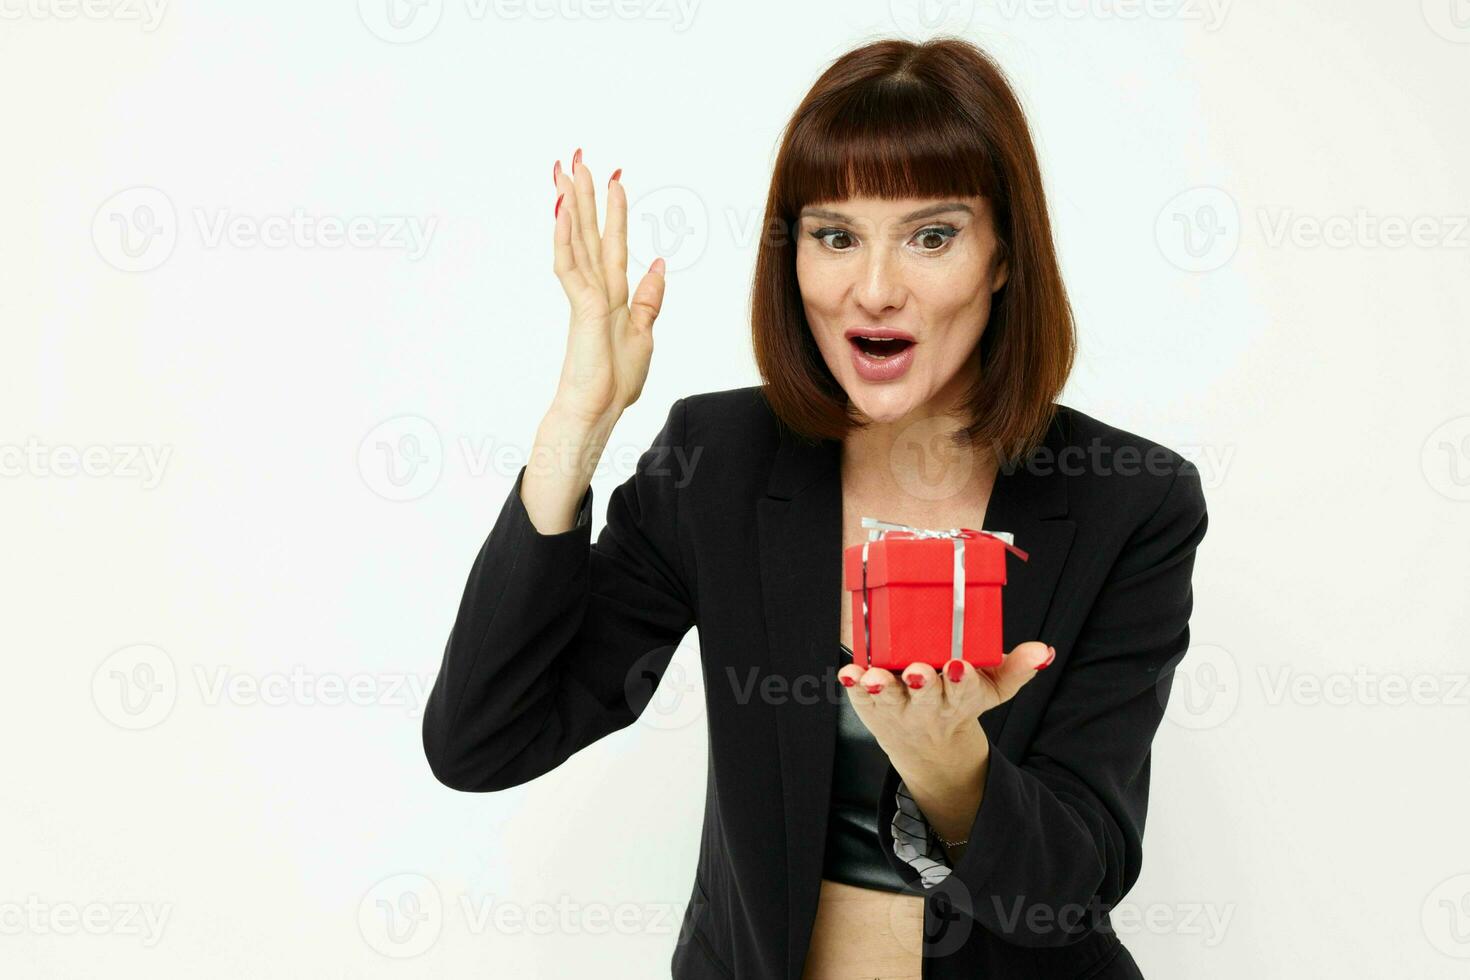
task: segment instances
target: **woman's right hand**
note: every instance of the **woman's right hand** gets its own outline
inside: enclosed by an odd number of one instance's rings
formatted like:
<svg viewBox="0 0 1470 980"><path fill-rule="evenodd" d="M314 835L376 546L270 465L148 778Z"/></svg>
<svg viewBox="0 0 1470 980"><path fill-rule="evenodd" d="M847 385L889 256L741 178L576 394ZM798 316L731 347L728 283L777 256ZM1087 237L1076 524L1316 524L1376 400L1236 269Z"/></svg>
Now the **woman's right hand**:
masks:
<svg viewBox="0 0 1470 980"><path fill-rule="evenodd" d="M569 419L594 427L614 421L639 397L646 379L653 347L652 327L662 305L665 283L663 258L656 258L629 300L627 273L627 199L616 170L609 182L605 230L599 235L593 179L578 149L572 159L572 173L561 171L559 160L553 172L560 203L556 211L554 271L569 301L571 311L566 354L553 408Z"/></svg>

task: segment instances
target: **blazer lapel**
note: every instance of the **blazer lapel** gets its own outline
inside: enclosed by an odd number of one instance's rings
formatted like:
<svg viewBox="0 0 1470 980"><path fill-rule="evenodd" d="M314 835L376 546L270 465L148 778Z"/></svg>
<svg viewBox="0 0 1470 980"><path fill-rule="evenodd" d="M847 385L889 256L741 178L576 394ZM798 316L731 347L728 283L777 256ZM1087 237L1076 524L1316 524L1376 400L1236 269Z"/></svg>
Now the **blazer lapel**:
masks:
<svg viewBox="0 0 1470 980"><path fill-rule="evenodd" d="M1075 535L1076 521L1064 518L1068 511L1067 484L1056 463L1058 451L1066 444L1066 409L1060 407L1041 450L1027 463L1017 463L998 472L981 530L1013 532L1016 546L1029 553L1026 562L1013 557L1007 560L1007 583L1002 591L1002 647L1007 653L1022 642L1048 639L1044 634L1048 611ZM1011 758L1019 758L1025 746L1015 743L1029 736L1025 730L1007 726L1015 705L1028 696L1041 695L1044 685L1029 683L1013 698L982 717L990 724L992 742Z"/></svg>
<svg viewBox="0 0 1470 980"><path fill-rule="evenodd" d="M770 474L766 496L757 502L757 528L762 597L771 674L783 678L785 695L776 714L782 785L789 915L788 972L793 980L801 975L817 907L831 788L837 717L837 698L847 694L835 681L840 636L842 545L841 444L833 440L802 443L782 427L782 438ZM999 472L980 529L1014 532L1016 545L1030 554L1028 562L1009 561L1008 584L1003 591L1003 643L1007 651L1024 640L1038 639L1072 541L1076 523L1060 519L1067 509L1065 480L1053 469L1019 465ZM1063 408L1047 437L1052 461L1063 440ZM1003 745L1009 703L995 710L998 744Z"/></svg>
<svg viewBox="0 0 1470 980"><path fill-rule="evenodd" d="M837 705L825 676L839 667L842 512L840 477L840 444L829 439L812 446L794 441L784 430L770 478L766 497L756 502L762 595L771 673L784 679L787 691L804 691L803 704L788 696L776 715L782 781L788 902L788 976L795 980L801 976L819 895L837 725Z"/></svg>

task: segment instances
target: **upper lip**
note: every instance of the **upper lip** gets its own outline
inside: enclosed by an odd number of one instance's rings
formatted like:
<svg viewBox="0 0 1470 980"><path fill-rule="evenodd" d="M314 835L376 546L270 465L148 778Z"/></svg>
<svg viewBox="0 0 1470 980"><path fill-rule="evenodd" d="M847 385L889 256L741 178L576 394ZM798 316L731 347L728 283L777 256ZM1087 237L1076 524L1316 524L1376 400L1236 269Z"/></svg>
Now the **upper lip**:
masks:
<svg viewBox="0 0 1470 980"><path fill-rule="evenodd" d="M867 328L856 327L847 329L844 333L845 338L849 340L859 337L865 337L879 339L899 339L911 342L916 342L916 338L911 334L904 331L890 328L873 327Z"/></svg>

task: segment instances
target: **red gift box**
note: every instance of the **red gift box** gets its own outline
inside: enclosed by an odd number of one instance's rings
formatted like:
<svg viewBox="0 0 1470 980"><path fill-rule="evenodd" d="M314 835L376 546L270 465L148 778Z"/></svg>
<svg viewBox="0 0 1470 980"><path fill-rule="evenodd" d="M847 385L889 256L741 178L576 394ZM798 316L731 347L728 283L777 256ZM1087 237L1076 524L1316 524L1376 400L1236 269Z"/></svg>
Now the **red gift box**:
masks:
<svg viewBox="0 0 1470 980"><path fill-rule="evenodd" d="M941 669L950 659L962 657L978 668L1002 663L1002 587L1006 580L1006 554L1010 552L1027 561L1028 555L1013 545L1008 534L963 528L944 530L920 529L864 517L862 526L870 528L870 541L847 548L844 553L844 585L852 594L854 664L899 671L919 661Z"/></svg>

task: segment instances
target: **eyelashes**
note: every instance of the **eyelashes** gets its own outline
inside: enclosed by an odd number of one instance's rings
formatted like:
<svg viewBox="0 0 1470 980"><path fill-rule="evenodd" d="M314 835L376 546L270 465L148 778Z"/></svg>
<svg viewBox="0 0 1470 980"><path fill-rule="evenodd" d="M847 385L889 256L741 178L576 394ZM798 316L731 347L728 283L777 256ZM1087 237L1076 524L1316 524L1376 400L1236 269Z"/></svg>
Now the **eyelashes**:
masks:
<svg viewBox="0 0 1470 980"><path fill-rule="evenodd" d="M923 254L938 254L948 251L950 243L959 233L960 229L951 224L937 224L924 227L915 233L909 241L918 241L939 239L939 243L930 247L921 245L917 250ZM828 239L838 237L848 242L856 242L855 236L845 229L828 226L812 230L808 234L823 245L828 251L835 252L851 251L854 246L849 244L838 247Z"/></svg>

